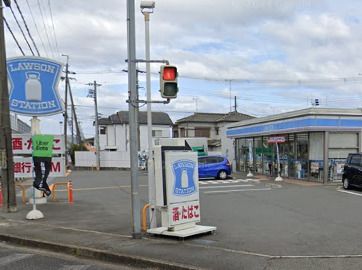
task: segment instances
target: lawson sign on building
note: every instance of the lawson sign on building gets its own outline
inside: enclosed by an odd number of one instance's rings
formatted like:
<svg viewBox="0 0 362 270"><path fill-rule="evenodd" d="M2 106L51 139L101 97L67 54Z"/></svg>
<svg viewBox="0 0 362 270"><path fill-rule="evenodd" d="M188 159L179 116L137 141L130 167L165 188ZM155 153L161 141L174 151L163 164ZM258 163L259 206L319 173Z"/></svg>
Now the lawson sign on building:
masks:
<svg viewBox="0 0 362 270"><path fill-rule="evenodd" d="M57 114L63 112L63 105L58 93L57 89L61 73L63 68L62 64L49 59L38 57L16 57L7 60L7 69L10 93L10 110L17 113L32 116Z"/></svg>

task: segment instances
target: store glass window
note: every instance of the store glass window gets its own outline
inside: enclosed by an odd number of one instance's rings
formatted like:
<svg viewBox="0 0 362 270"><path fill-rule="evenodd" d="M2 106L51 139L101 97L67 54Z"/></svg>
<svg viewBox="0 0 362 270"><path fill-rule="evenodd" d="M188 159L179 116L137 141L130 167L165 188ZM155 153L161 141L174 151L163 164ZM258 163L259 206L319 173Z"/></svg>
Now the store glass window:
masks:
<svg viewBox="0 0 362 270"><path fill-rule="evenodd" d="M253 171L254 171L261 174L263 173L263 161L264 153L263 142L262 137L258 137L254 138L254 146L253 150L254 154L254 167Z"/></svg>
<svg viewBox="0 0 362 270"><path fill-rule="evenodd" d="M263 156L263 168L264 174L271 176L275 175L274 174L274 165L275 163L274 158L276 154L275 153L274 144L269 144L268 142L268 138L270 138L266 136L262 138L262 144L263 150L262 148Z"/></svg>
<svg viewBox="0 0 362 270"><path fill-rule="evenodd" d="M295 151L294 172L294 176L298 179L303 179L307 177L308 177L308 133L299 133L301 134L296 134L295 147L296 153Z"/></svg>

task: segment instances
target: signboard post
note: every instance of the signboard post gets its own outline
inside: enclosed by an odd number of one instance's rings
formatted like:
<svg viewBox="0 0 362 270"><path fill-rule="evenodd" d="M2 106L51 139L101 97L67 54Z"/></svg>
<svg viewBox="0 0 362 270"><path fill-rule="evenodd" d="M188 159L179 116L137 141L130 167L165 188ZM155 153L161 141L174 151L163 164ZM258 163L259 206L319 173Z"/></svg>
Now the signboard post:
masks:
<svg viewBox="0 0 362 270"><path fill-rule="evenodd" d="M280 174L280 161L279 148L278 143L284 143L285 141L285 137L283 136L280 136L276 137L269 137L268 139L268 143L275 143L276 147L277 157L277 172L278 174L276 178L275 177L275 181L283 181L283 179Z"/></svg>
<svg viewBox="0 0 362 270"><path fill-rule="evenodd" d="M61 63L46 58L38 57L34 57L24 56L7 59L7 65L8 83L10 88L9 105L10 110L23 115L32 116L31 125L32 135L40 135L40 122L38 116L54 115L63 112L63 105L57 90L63 66ZM42 213L35 208L35 189L33 192L33 211L28 212L27 219L36 219L44 217ZM20 164L28 164L29 161L22 161L16 165ZM24 172L20 169L20 174ZM34 172L30 169L31 174ZM37 191L38 197L40 192Z"/></svg>
<svg viewBox="0 0 362 270"><path fill-rule="evenodd" d="M154 149L155 165L155 176L156 184L155 188L156 196L156 207L158 207L161 213L161 227L148 229L147 233L181 237L186 237L202 233L215 231L217 227L209 226L203 226L195 224L201 221L199 194L198 173L198 160L196 152L180 150L164 150L162 146L156 146Z"/></svg>

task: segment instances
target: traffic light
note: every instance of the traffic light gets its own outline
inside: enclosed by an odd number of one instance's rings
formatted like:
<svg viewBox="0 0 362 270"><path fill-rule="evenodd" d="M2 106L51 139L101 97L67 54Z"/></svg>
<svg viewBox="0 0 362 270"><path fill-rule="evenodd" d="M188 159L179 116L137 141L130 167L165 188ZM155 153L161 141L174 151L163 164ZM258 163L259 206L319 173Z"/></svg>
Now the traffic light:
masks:
<svg viewBox="0 0 362 270"><path fill-rule="evenodd" d="M160 89L161 95L163 98L172 99L177 97L178 90L177 77L178 75L176 66L166 65L162 65L160 69Z"/></svg>

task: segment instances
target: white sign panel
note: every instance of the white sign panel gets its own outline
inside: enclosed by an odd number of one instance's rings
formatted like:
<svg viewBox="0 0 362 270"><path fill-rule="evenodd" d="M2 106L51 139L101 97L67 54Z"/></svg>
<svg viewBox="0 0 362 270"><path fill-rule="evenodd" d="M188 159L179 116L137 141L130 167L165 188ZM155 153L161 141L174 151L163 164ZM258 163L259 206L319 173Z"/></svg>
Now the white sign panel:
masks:
<svg viewBox="0 0 362 270"><path fill-rule="evenodd" d="M277 136L279 137L269 137L267 141L269 142L267 143L284 143L286 141L285 137L281 136Z"/></svg>
<svg viewBox="0 0 362 270"><path fill-rule="evenodd" d="M175 203L187 202L192 201L199 201L198 170L198 164L197 153L189 151L185 152L177 151L165 151L165 165L166 179L167 201L168 205Z"/></svg>
<svg viewBox="0 0 362 270"><path fill-rule="evenodd" d="M12 146L13 154L15 155L32 154L32 138L31 140L32 135L30 134L12 134ZM65 150L64 137L63 135L54 135L53 154L64 154Z"/></svg>
<svg viewBox="0 0 362 270"><path fill-rule="evenodd" d="M170 205L170 209L168 212L168 223L171 227L172 226L178 225L186 223L195 222L195 223L200 222L200 206L199 201L189 201L187 202L175 204Z"/></svg>
<svg viewBox="0 0 362 270"><path fill-rule="evenodd" d="M35 174L33 171L33 166L32 157L22 157L14 156L14 176L17 178L33 178ZM65 167L65 158L63 157L53 157L52 160L51 166L51 170L49 176L50 177L64 177L66 172Z"/></svg>

